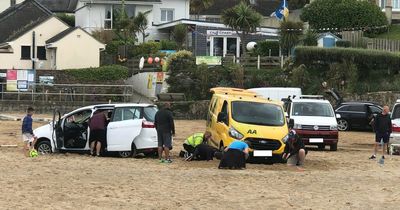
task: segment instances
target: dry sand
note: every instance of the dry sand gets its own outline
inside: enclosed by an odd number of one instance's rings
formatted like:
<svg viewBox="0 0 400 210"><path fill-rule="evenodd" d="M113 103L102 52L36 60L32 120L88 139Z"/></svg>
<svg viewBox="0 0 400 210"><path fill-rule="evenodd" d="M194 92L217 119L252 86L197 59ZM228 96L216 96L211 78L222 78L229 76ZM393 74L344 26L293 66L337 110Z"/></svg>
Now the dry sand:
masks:
<svg viewBox="0 0 400 210"><path fill-rule="evenodd" d="M306 171L302 172L289 168L283 164L266 165L262 164L248 164L246 170L217 170L218 161L202 162L185 162L177 157L184 138L193 132L202 131L205 125L205 121L176 121L177 135L173 149L174 160L173 164L160 164L156 159L142 158L123 159L114 157L96 158L78 154L56 154L34 158L25 158L21 151L20 130L21 122L0 121L0 144L18 144L19 148L0 148L0 209L204 209L376 209L398 209L400 204L400 191L396 191L400 176L400 156L387 157L383 168L375 161L367 160L371 153L373 134L366 132L344 132L340 134L340 144L337 152L311 150L307 156ZM40 123L35 123L33 127L38 127Z"/></svg>

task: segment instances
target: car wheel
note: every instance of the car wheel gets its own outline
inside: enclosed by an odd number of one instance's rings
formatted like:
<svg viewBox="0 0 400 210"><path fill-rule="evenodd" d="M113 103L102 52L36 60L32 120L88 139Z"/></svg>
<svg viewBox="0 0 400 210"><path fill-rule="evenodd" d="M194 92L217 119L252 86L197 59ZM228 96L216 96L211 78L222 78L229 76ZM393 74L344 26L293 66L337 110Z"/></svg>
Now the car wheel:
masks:
<svg viewBox="0 0 400 210"><path fill-rule="evenodd" d="M319 150L324 150L325 148L325 144L319 144L318 147Z"/></svg>
<svg viewBox="0 0 400 210"><path fill-rule="evenodd" d="M52 153L51 144L49 141L45 140L41 141L37 144L37 149L38 153L42 155L47 154L48 154Z"/></svg>
<svg viewBox="0 0 400 210"><path fill-rule="evenodd" d="M337 151L337 143L335 144L330 145L330 151Z"/></svg>
<svg viewBox="0 0 400 210"><path fill-rule="evenodd" d="M349 129L349 124L346 120L342 119L339 119L338 122L338 130L341 131L345 131Z"/></svg>

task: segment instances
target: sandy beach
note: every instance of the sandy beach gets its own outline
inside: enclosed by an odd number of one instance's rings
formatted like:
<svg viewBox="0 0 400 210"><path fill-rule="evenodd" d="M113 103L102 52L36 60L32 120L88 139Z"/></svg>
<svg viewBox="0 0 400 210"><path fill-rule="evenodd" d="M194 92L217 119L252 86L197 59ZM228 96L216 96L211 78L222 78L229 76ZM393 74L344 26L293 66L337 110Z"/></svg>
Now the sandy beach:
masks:
<svg viewBox="0 0 400 210"><path fill-rule="evenodd" d="M28 158L22 154L22 143L20 133L21 121L0 121L0 145L11 144L18 144L18 148L0 148L0 209L204 209L397 209L400 204L400 191L396 191L397 183L400 179L400 156L387 157L384 166L380 166L377 161L368 160L372 150L373 132L341 132L338 152L310 150L304 172L289 168L283 164L248 164L246 170L217 170L218 160L206 162L186 162L177 157L182 147L183 139L192 133L205 130L205 121L176 121L177 135L174 142L174 162L170 164L159 163L157 159L145 158L133 158L125 159L114 157L104 157L96 158L86 155L66 153ZM34 123L35 128L44 123Z"/></svg>

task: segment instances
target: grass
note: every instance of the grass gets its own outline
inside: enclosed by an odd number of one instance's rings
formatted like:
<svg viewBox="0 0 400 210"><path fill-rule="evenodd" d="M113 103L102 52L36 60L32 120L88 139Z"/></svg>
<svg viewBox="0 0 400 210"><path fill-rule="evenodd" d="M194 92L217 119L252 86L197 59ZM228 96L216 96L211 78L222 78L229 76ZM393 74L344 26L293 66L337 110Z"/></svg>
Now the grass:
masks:
<svg viewBox="0 0 400 210"><path fill-rule="evenodd" d="M400 25L392 25L389 27L389 31L385 33L379 35L375 38L385 39L400 40Z"/></svg>

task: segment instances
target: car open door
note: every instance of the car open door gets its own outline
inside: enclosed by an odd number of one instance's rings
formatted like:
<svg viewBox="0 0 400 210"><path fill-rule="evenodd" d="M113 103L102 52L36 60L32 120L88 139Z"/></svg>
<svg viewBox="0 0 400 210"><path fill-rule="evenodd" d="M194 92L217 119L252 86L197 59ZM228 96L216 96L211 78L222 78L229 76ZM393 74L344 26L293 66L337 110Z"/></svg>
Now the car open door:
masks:
<svg viewBox="0 0 400 210"><path fill-rule="evenodd" d="M142 127L143 120L141 119L142 113L142 107L115 107L113 115L107 128L107 151L131 151L133 141L135 137L139 135Z"/></svg>
<svg viewBox="0 0 400 210"><path fill-rule="evenodd" d="M59 110L55 109L54 108L53 115L52 124L53 128L52 139L54 145L56 149L60 149L63 145L63 133L61 125L62 124L61 119L61 114Z"/></svg>

